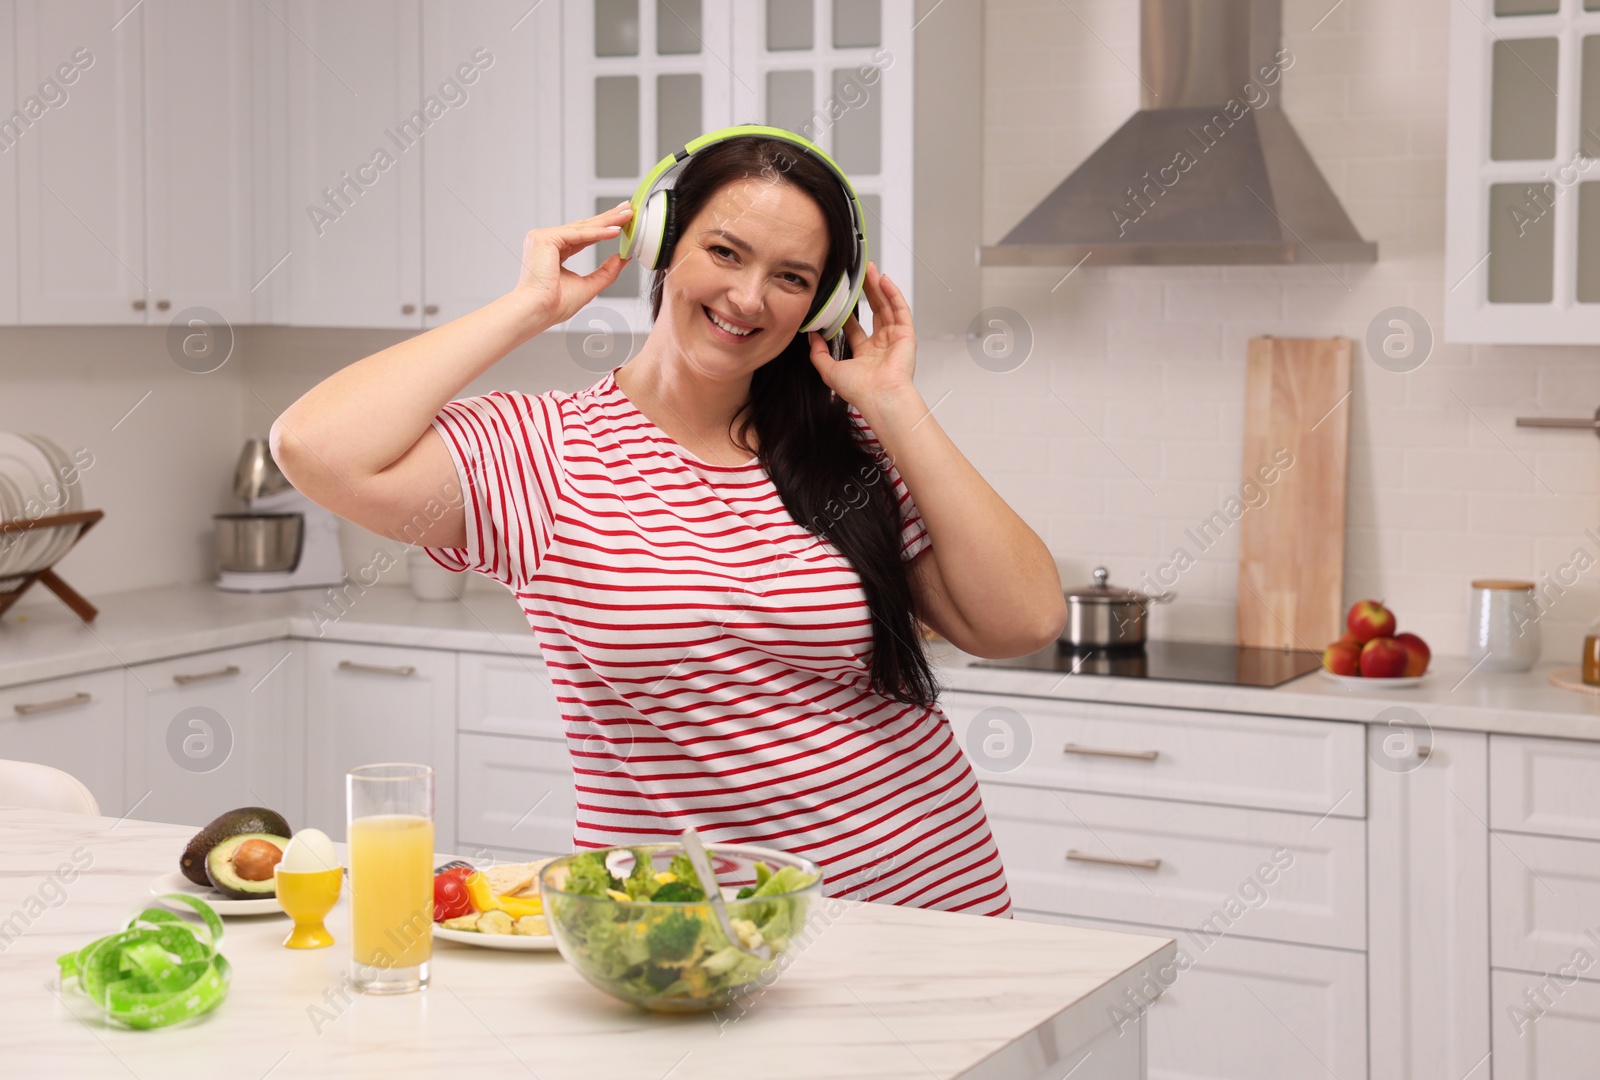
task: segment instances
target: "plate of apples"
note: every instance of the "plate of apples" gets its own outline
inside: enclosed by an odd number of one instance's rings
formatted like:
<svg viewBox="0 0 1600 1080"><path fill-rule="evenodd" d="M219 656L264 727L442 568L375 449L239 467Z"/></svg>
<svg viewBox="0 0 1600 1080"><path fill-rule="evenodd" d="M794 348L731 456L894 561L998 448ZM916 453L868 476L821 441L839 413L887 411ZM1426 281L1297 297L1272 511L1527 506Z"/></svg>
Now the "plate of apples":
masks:
<svg viewBox="0 0 1600 1080"><path fill-rule="evenodd" d="M1387 688L1413 687L1424 681L1432 651L1421 637L1413 633L1396 633L1395 615L1379 601L1363 600L1352 605L1346 619L1347 633L1326 648L1322 656L1323 674L1345 686L1368 686L1380 683Z"/></svg>

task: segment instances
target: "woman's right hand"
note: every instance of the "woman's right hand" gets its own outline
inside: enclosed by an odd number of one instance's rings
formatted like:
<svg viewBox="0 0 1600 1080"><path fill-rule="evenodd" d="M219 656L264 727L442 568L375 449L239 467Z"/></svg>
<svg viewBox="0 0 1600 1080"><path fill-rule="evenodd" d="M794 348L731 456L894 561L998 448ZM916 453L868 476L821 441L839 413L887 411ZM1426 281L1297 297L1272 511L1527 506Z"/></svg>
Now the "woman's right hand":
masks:
<svg viewBox="0 0 1600 1080"><path fill-rule="evenodd" d="M618 277L626 261L614 253L591 273L582 276L561 265L574 255L597 242L616 238L631 215L631 205L624 203L601 214L552 228L531 230L525 237L520 278L514 294L525 299L537 316L541 326L549 326L568 320Z"/></svg>

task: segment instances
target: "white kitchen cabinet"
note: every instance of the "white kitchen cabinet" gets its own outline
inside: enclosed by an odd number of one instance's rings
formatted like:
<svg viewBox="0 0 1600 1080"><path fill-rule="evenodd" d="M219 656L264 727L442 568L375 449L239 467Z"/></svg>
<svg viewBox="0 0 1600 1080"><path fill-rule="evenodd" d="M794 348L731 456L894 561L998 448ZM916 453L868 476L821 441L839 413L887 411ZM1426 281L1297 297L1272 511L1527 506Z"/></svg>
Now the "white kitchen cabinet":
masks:
<svg viewBox="0 0 1600 1080"><path fill-rule="evenodd" d="M1365 835L1363 822L1337 818L1206 806L985 783L982 794L992 831L1003 857L1013 901L1022 910L1143 922L1360 950L1366 943Z"/></svg>
<svg viewBox="0 0 1600 1080"><path fill-rule="evenodd" d="M289 274L290 325L419 328L423 325L422 264L422 143L431 128L457 120L447 112L437 117L426 116L421 74L420 11L418 0L355 0L334 4L305 0L268 0L288 25L293 39L287 44L287 165L288 261L280 272ZM478 158L478 167L493 169L493 163Z"/></svg>
<svg viewBox="0 0 1600 1080"><path fill-rule="evenodd" d="M124 726L124 687L122 670L116 669L0 689L0 757L49 765L72 774L93 792L102 816L118 817L128 811L123 776ZM0 792L0 805L6 801Z"/></svg>
<svg viewBox="0 0 1600 1080"><path fill-rule="evenodd" d="M16 136L0 125L0 326L18 322L19 225L18 198L19 155L13 142ZM16 50L0 44L0 87L12 92L9 99L20 104L23 96L15 94ZM0 0L0 42L16 42L16 0Z"/></svg>
<svg viewBox="0 0 1600 1080"><path fill-rule="evenodd" d="M455 849L456 766L456 654L448 651L310 640L305 653L305 822L342 841L346 831L345 773L354 766L391 762L419 763L432 766L435 773L435 845L440 852Z"/></svg>
<svg viewBox="0 0 1600 1080"><path fill-rule="evenodd" d="M1368 844L1371 1063L1373 1080L1487 1080L1489 1049L1489 859L1488 736L1477 732L1433 731L1428 756L1409 772L1371 768ZM1381 744L1391 731L1375 725L1369 732L1372 761L1390 761Z"/></svg>
<svg viewBox="0 0 1600 1080"><path fill-rule="evenodd" d="M992 736L1031 740L1026 759L1007 771L992 771L980 755L973 763L980 780L1046 787L1360 818L1364 813L1364 725L1163 708L947 692L939 700L963 746ZM975 719L981 730L970 731Z"/></svg>
<svg viewBox="0 0 1600 1080"><path fill-rule="evenodd" d="M1498 735L1489 736L1491 811L1490 825L1495 830L1600 840L1600 744L1575 740Z"/></svg>
<svg viewBox="0 0 1600 1080"><path fill-rule="evenodd" d="M561 145L559 9L555 3L533 5L530 0L422 0L422 95L447 95L456 101L423 139L423 326L435 326L465 314L512 290L519 278L523 240L530 230L561 224L559 155L550 152Z"/></svg>
<svg viewBox="0 0 1600 1080"><path fill-rule="evenodd" d="M304 820L303 810L291 796L288 782L302 779L297 761L291 769L290 749L304 746L303 709L290 707L296 653L289 641L204 652L135 666L126 670L127 727L126 785L138 819L201 826L226 810L248 804L280 811L295 828Z"/></svg>
<svg viewBox="0 0 1600 1080"><path fill-rule="evenodd" d="M575 791L572 765L566 742L464 733L459 736L459 848L471 858L513 859L524 854L548 855L571 852L575 820Z"/></svg>
<svg viewBox="0 0 1600 1080"><path fill-rule="evenodd" d="M1568 964L1578 950L1585 950L1595 959L1585 976L1600 981L1600 842L1521 835L1495 832L1489 850L1492 919L1491 951L1493 967L1552 972Z"/></svg>
<svg viewBox="0 0 1600 1080"><path fill-rule="evenodd" d="M252 322L254 171L253 167L254 99L253 0L146 0L141 7L145 37L144 86L147 256L150 324L164 325L191 308L202 307L234 324ZM213 315L196 313L210 325Z"/></svg>
<svg viewBox="0 0 1600 1080"><path fill-rule="evenodd" d="M1017 918L1176 938L1180 954L1171 979L1146 1013L1148 1075L1153 1080L1283 1080L1287 1078L1335 1076L1340 1080L1367 1078L1365 957L1359 952L1257 941L1229 936L1205 941L1181 930L1106 920L1019 913ZM1118 1006L1124 1013L1135 1012L1143 1004L1136 999Z"/></svg>
<svg viewBox="0 0 1600 1080"><path fill-rule="evenodd" d="M458 726L461 731L528 737L565 742L566 730L549 672L539 660L526 657L487 653L464 652L459 654L458 668L459 688Z"/></svg>
<svg viewBox="0 0 1600 1080"><path fill-rule="evenodd" d="M1508 971L1493 972L1493 1080L1573 1080L1594 1075L1596 1061L1600 1059L1600 984L1563 976L1558 972L1555 977Z"/></svg>
<svg viewBox="0 0 1600 1080"><path fill-rule="evenodd" d="M20 102L54 100L57 104L39 109L7 153L17 155L19 171L19 311L24 324L144 323L149 290L146 266L143 81L145 12L120 0L84 0L71 4L37 0L16 0L16 84Z"/></svg>

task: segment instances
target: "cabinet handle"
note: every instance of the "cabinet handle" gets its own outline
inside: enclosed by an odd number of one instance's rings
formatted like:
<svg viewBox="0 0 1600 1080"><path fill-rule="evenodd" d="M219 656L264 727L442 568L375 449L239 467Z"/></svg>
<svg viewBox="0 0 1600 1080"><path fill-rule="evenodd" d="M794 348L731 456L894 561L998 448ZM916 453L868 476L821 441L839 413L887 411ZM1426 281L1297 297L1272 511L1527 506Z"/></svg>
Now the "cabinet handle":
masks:
<svg viewBox="0 0 1600 1080"><path fill-rule="evenodd" d="M341 660L338 666L340 670L357 671L405 677L413 675L416 670L413 665L387 666L361 663L348 660Z"/></svg>
<svg viewBox="0 0 1600 1080"><path fill-rule="evenodd" d="M428 315L437 315L440 309L438 304L429 304L424 307L424 313Z"/></svg>
<svg viewBox="0 0 1600 1080"><path fill-rule="evenodd" d="M14 707L17 714L25 716L66 708L75 705L89 703L93 697L87 692L78 692L70 697L47 702L31 703L16 703Z"/></svg>
<svg viewBox="0 0 1600 1080"><path fill-rule="evenodd" d="M170 300L159 300L156 306L159 311L166 311L170 309L171 305Z"/></svg>
<svg viewBox="0 0 1600 1080"><path fill-rule="evenodd" d="M1160 752L1156 750L1135 751L1089 747L1068 743L1063 746L1063 753L1091 756L1098 756L1147 761L1156 761Z"/></svg>
<svg viewBox="0 0 1600 1080"><path fill-rule="evenodd" d="M1081 852L1074 850L1069 850L1065 856L1068 860L1154 871L1160 867L1162 861L1158 858L1138 860L1104 856Z"/></svg>
<svg viewBox="0 0 1600 1080"><path fill-rule="evenodd" d="M198 674L173 674L173 681L179 685L186 685L201 681L227 677L239 674L241 669L234 665L229 665L221 669Z"/></svg>
<svg viewBox="0 0 1600 1080"><path fill-rule="evenodd" d="M132 305L134 311L145 311L147 307L147 302L143 299L133 300Z"/></svg>
<svg viewBox="0 0 1600 1080"><path fill-rule="evenodd" d="M416 310L416 304L403 304L401 308L402 314L407 315L413 314Z"/></svg>

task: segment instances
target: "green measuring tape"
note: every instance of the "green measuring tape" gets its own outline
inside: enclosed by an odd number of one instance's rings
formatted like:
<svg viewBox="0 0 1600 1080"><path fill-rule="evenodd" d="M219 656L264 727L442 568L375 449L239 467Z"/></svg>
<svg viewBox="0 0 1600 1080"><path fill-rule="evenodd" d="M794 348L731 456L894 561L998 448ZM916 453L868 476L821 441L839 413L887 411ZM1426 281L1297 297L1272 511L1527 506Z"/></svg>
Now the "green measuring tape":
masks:
<svg viewBox="0 0 1600 1080"><path fill-rule="evenodd" d="M161 907L149 907L131 917L122 930L98 939L79 950L57 957L63 989L75 978L79 989L111 1018L131 1028L146 1029L170 1025L211 1011L227 996L232 970L218 949L224 933L221 918L202 899L179 893L168 893L159 899L175 899L193 907L205 922L200 927Z"/></svg>

